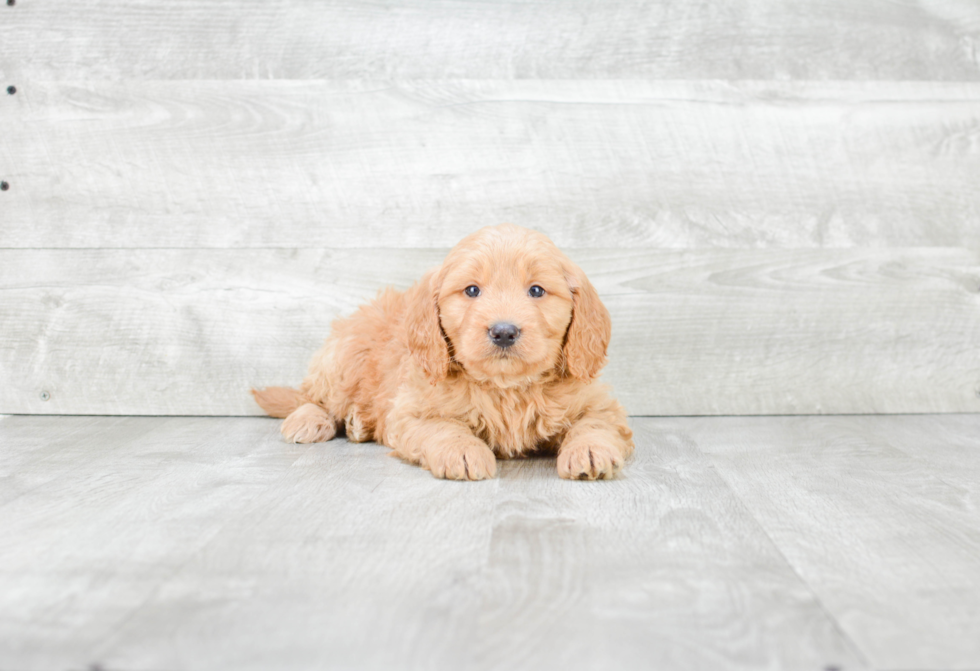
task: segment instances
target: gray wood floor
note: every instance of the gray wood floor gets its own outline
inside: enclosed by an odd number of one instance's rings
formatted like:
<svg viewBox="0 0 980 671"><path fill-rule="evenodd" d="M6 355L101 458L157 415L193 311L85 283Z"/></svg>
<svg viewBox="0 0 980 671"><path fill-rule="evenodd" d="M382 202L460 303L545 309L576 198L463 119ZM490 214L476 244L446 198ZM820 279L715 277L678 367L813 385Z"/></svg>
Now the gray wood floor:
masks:
<svg viewBox="0 0 980 671"><path fill-rule="evenodd" d="M639 450L621 478L606 483L565 482L556 477L553 458L504 462L498 479L480 483L442 482L395 459L375 444L283 445L275 421L258 418L2 417L0 428L0 670L13 671L101 668L111 670L393 668L456 669L980 669L980 415L633 419Z"/></svg>

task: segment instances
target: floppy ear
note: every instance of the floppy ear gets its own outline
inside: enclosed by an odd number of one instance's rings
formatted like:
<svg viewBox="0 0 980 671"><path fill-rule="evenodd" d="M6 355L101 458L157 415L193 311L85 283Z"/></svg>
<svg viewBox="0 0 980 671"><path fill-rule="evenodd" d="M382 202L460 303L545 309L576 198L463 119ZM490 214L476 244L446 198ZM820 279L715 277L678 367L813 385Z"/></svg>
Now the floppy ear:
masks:
<svg viewBox="0 0 980 671"><path fill-rule="evenodd" d="M584 380L590 380L596 377L607 361L606 354L611 335L611 320L607 310L601 301L594 287L579 267L569 262L565 267L566 276L572 295L573 306L572 319L567 332L564 350L567 369L572 376Z"/></svg>
<svg viewBox="0 0 980 671"><path fill-rule="evenodd" d="M449 353L447 344L440 325L437 304L438 297L436 279L438 270L431 270L426 273L419 282L407 291L406 296L407 307L404 321L408 348L425 373L427 377L433 384L447 377L449 364Z"/></svg>

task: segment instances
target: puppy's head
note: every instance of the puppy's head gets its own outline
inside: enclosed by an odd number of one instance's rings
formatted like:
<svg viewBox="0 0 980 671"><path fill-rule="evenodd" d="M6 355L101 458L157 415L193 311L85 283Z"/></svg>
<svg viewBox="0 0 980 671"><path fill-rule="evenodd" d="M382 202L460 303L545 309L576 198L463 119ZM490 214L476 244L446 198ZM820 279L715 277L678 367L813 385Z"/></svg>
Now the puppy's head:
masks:
<svg viewBox="0 0 980 671"><path fill-rule="evenodd" d="M442 266L428 273L410 293L406 320L408 345L432 382L447 377L451 359L474 379L504 387L522 385L553 369L583 380L595 378L605 363L611 328L609 316L595 290L582 271L545 236L510 224L485 228L463 239L447 256Z"/></svg>

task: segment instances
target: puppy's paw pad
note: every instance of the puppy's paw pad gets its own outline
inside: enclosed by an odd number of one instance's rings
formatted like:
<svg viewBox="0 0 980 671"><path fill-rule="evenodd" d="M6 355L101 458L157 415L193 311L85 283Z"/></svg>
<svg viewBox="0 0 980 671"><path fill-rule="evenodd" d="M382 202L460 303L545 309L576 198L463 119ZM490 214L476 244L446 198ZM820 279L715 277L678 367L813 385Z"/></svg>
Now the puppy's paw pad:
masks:
<svg viewBox="0 0 980 671"><path fill-rule="evenodd" d="M426 455L426 466L435 477L456 480L481 480L493 478L496 474L496 459L492 451L481 441L475 441L471 444L455 445L435 450L428 451Z"/></svg>
<svg viewBox="0 0 980 671"><path fill-rule="evenodd" d="M619 450L611 446L598 443L581 442L562 446L559 452L557 460L558 472L561 478L589 480L612 478L621 469L623 462L623 458Z"/></svg>
<svg viewBox="0 0 980 671"><path fill-rule="evenodd" d="M336 424L324 409L312 403L308 403L302 406L289 415L284 421L281 428L281 432L285 440L292 443L310 443L330 441L336 435Z"/></svg>

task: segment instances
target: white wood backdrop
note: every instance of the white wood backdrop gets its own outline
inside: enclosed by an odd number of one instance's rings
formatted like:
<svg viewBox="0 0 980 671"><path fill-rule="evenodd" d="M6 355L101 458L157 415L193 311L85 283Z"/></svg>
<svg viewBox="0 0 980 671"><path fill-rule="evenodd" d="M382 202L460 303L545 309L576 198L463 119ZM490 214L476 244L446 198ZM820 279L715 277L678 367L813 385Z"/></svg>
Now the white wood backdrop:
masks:
<svg viewBox="0 0 980 671"><path fill-rule="evenodd" d="M3 195L10 221L31 221L30 227L5 226L0 234L3 247L373 247L382 236L386 247L450 247L470 229L508 220L545 231L564 247L699 247L980 246L980 84L683 82L622 81L216 82L36 83L3 101L0 123L16 130L3 140L3 172L16 188Z"/></svg>
<svg viewBox="0 0 980 671"><path fill-rule="evenodd" d="M591 272L615 318L608 379L633 414L732 414L980 411L980 4L965 0L882 2L739 0L718 8L684 2L327 2L198 0L192 2L23 0L0 9L0 177L10 188L0 193L0 413L251 414L248 385L297 382L331 321L390 283L405 287L459 238L479 226L510 220L548 233Z"/></svg>
<svg viewBox="0 0 980 671"><path fill-rule="evenodd" d="M498 0L491 2L461 0L266 0L257 3L236 0L18 0L0 19L1 74L21 79L242 79L431 78L607 79L638 76L657 79L980 80L980 5L973 0L731 0L721 3L680 0Z"/></svg>

